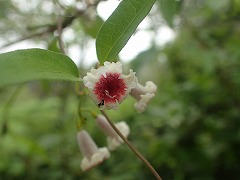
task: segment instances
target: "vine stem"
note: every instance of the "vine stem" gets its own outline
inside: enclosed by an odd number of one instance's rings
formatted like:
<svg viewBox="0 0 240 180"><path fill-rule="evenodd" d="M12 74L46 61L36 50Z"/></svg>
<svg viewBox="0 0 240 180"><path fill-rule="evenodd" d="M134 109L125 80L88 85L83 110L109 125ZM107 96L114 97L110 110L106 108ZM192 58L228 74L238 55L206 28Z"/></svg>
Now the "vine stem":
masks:
<svg viewBox="0 0 240 180"><path fill-rule="evenodd" d="M124 137L122 133L121 133L110 119L104 110L100 110L101 112L105 117L111 126L115 131L123 140L128 146L142 161L148 168L153 174L156 178L158 180L162 180L162 178L160 176L153 167L143 155L132 145L128 139Z"/></svg>

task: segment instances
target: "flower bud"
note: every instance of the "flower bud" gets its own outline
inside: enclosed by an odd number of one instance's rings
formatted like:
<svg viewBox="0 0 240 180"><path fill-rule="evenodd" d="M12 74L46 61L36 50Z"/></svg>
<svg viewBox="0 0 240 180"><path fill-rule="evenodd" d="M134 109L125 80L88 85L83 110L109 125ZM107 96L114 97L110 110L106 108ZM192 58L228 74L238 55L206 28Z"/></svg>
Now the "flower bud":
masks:
<svg viewBox="0 0 240 180"><path fill-rule="evenodd" d="M135 109L139 112L143 112L146 109L147 105L151 99L155 96L155 93L157 89L157 86L151 81L147 81L145 86L142 86L142 85L138 83L136 88L132 89L130 93L131 96L135 98L138 102L134 104Z"/></svg>
<svg viewBox="0 0 240 180"><path fill-rule="evenodd" d="M107 142L109 150L115 150L118 146L122 144L123 142L122 138L119 136L111 126L107 120L103 115L98 115L96 119L97 124L102 131L107 135ZM130 132L129 126L123 121L119 122L114 124L118 129L123 135L123 136L127 138Z"/></svg>
<svg viewBox="0 0 240 180"><path fill-rule="evenodd" d="M82 130L78 132L77 136L77 140L79 147L80 150L83 156L84 156L81 162L80 166L83 171L86 171L96 166L104 161L104 160L109 158L110 156L110 154L107 148L106 147L100 148L98 148L96 144L86 130Z"/></svg>

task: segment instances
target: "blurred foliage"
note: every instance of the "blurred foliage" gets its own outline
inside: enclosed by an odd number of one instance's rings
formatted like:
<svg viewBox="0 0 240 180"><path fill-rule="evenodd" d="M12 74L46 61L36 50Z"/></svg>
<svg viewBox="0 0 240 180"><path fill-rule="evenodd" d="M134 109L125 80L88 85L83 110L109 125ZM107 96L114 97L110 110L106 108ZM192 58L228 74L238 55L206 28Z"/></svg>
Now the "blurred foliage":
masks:
<svg viewBox="0 0 240 180"><path fill-rule="evenodd" d="M128 66L136 71L140 82L144 83L148 80L154 81L158 86L158 91L145 112L138 115L133 108L134 100L130 97L122 103L118 111L109 111L110 118L116 121L125 120L131 128L130 140L146 157L164 179L174 179L178 180L187 179L233 179L240 179L240 60L240 26L239 22L240 14L240 0L185 0L181 2L181 7L173 17L173 28L176 33L176 38L171 42L160 48L153 40L152 47L138 55ZM23 86L8 111L8 115L2 116L5 106L18 87L13 86L0 89L0 123L2 124L6 121L4 133L0 136L0 179L103 179L126 180L137 179L141 180L153 179L149 171L124 144L111 154L111 158L89 172L83 173L80 169L79 164L82 157L77 147L75 123L79 98L74 91L75 87L71 83L39 81L27 84ZM33 3L33 9L17 8L16 1L0 1L0 16L1 20L0 27L1 34L0 38L10 40L9 35L14 34L18 37L31 33L25 30L28 25L39 25L39 21L52 24L56 16L55 11L46 12L41 5ZM100 26L94 25L84 27L89 24L81 18L91 17L95 11L88 12L78 16L72 23L67 25L74 33L76 38L66 42L68 47L75 43L85 46L89 27L96 28ZM106 146L106 139L102 132L96 127L93 117L87 112L83 112L83 116L87 119L87 129L99 146ZM159 11L153 11L150 17L151 25L151 31L155 33L157 28L161 28L159 22L163 24L170 23L159 20ZM57 50L54 32L34 39L36 41L42 41ZM99 112L88 97L81 97L81 104L97 113ZM74 6L62 4L64 13L74 14ZM97 36L91 34L98 31L90 28L89 38ZM35 1L39 3L52 3L49 1ZM80 65L81 75L86 72ZM34 14L38 14L39 19L34 19ZM48 16L47 21L40 21Z"/></svg>

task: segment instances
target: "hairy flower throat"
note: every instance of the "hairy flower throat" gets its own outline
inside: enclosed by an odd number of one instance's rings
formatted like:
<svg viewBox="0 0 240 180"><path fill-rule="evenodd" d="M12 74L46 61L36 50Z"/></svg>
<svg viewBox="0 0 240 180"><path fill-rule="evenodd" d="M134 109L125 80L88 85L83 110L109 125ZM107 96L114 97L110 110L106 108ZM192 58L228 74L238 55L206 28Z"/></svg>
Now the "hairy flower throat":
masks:
<svg viewBox="0 0 240 180"><path fill-rule="evenodd" d="M83 78L83 82L85 86L89 89L89 93L93 100L98 106L101 109L117 109L119 105L128 95L133 88L136 88L137 84L137 77L135 76L135 72L134 72L130 69L128 75L123 74L122 71L122 63L120 62L109 62L105 61L103 66L98 67L97 69L91 68L91 71L87 73L87 75Z"/></svg>
<svg viewBox="0 0 240 180"><path fill-rule="evenodd" d="M118 73L107 73L104 75L102 75L100 79L96 84L94 88L94 91L99 101L104 101L104 103L112 103L119 102L122 98L125 95L127 86L123 79L119 76L122 74Z"/></svg>

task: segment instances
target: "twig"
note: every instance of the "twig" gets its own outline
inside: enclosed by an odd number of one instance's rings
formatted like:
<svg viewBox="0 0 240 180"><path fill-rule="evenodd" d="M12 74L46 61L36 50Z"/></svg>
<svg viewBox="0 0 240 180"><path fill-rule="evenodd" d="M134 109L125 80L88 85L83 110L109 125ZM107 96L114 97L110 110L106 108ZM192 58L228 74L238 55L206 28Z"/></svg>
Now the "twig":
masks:
<svg viewBox="0 0 240 180"><path fill-rule="evenodd" d="M152 166L142 154L131 144L129 140L122 135L122 133L121 133L110 119L106 113L104 112L106 111L100 110L101 112L106 118L109 123L116 132L123 140L129 147L142 161L149 169L154 175L155 176L157 180L162 180L162 178L160 176Z"/></svg>
<svg viewBox="0 0 240 180"><path fill-rule="evenodd" d="M48 28L45 29L41 31L22 37L11 42L9 42L1 46L0 49L2 49L9 46L22 41L36 37L41 36L46 34L51 33L58 29L58 22L57 24L49 25ZM69 16L62 20L62 25L61 29L63 29L68 26L73 22L73 20L84 14L87 9L94 6L96 7L102 0L97 0L96 2L87 4L86 8L82 10L76 9L76 11L74 15L69 17Z"/></svg>
<svg viewBox="0 0 240 180"><path fill-rule="evenodd" d="M44 31L36 32L34 33L20 38L15 40L11 42L9 42L1 46L0 49L2 49L6 47L10 46L16 43L18 43L22 41L30 39L35 37L42 36L42 35L55 31L52 29L48 28L46 29L42 30Z"/></svg>
<svg viewBox="0 0 240 180"><path fill-rule="evenodd" d="M9 46L22 41L30 39L35 37L42 36L46 34L51 33L58 29L58 23L56 24L50 25L45 29L41 31L22 37L11 42L9 42L1 46L0 49L2 49ZM73 21L75 19L81 15L86 11L84 10L77 10L75 14L73 16L67 17L63 20L62 21L62 29L63 29L71 24Z"/></svg>

